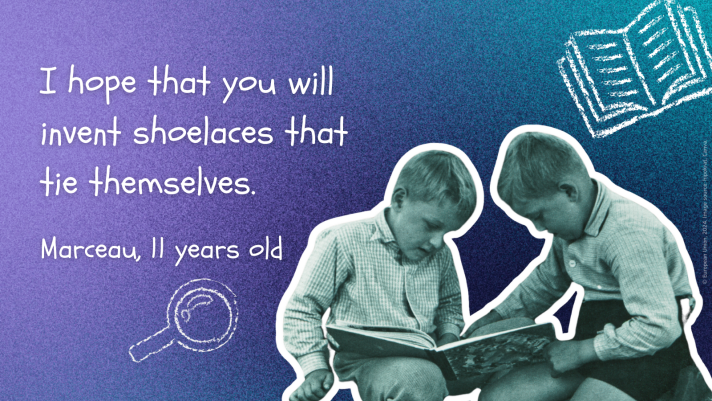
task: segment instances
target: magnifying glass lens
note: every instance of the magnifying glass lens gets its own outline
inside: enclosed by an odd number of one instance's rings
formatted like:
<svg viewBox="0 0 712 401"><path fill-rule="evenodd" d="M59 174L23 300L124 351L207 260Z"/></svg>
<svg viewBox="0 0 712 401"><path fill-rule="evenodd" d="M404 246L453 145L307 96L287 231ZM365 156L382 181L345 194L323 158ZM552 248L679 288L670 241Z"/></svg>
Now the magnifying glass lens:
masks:
<svg viewBox="0 0 712 401"><path fill-rule="evenodd" d="M214 293L206 291L198 291L182 299L177 306L176 315L176 323L180 331L187 339L198 342L215 341L219 341L229 330L231 321L230 308L222 298Z"/></svg>

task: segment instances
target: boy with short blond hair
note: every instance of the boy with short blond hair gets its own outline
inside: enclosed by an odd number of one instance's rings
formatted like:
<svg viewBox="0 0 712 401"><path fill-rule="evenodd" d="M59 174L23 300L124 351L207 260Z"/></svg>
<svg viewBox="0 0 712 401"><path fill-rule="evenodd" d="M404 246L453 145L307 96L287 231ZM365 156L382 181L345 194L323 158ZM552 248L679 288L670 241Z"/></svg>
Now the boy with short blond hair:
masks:
<svg viewBox="0 0 712 401"><path fill-rule="evenodd" d="M567 291L573 282L584 287L584 301L579 313L576 334L573 341L555 342L546 349L547 363L516 369L484 387L479 400L519 399L536 400L584 400L595 399L618 400L654 400L674 386L680 369L693 363L682 330L680 300L692 294L683 258L674 235L655 215L640 205L616 193L600 180L592 179L579 154L567 141L555 135L538 132L524 132L512 139L506 151L497 183L498 196L518 215L530 221L538 231L549 231L554 236L548 255L495 309L471 325L466 334L490 322L518 316L535 317L544 312Z"/></svg>
<svg viewBox="0 0 712 401"><path fill-rule="evenodd" d="M463 161L452 153L438 150L431 150L417 154L406 163L399 175L390 200L390 205L372 218L343 224L324 230L318 237L293 294L284 313L284 341L286 349L297 359L306 379L290 396L291 401L321 399L333 384L333 375L329 363L328 342L322 330L322 316L330 308L329 324L344 322L361 325L381 325L418 329L432 335L439 345L458 340L463 327L460 283L451 252L444 242L445 234L460 229L474 212L478 196L474 180ZM424 359L401 357L375 358L336 350L333 368L342 381L354 381L363 400L442 400L448 393L445 380L436 364Z"/></svg>

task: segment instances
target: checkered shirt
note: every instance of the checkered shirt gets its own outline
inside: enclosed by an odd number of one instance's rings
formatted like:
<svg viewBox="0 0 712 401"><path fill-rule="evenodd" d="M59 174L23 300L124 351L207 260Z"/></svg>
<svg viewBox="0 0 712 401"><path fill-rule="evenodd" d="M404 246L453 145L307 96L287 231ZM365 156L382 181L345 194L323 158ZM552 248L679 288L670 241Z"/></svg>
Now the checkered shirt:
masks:
<svg viewBox="0 0 712 401"><path fill-rule="evenodd" d="M284 314L284 331L286 348L297 359L305 375L316 369L329 369L327 343L322 330L322 316L331 307L328 324L344 322L362 325L383 325L418 329L437 337L447 333L459 335L463 327L461 292L450 249L446 246L418 262L412 262L403 256L386 221L384 210L374 218L348 223L325 230L318 238Z"/></svg>

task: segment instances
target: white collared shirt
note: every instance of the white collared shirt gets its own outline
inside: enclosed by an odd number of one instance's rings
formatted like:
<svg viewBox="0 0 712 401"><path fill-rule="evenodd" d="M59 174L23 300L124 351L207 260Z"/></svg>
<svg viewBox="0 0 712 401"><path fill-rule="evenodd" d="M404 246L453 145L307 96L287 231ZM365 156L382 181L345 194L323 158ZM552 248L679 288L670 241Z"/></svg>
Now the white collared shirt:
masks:
<svg viewBox="0 0 712 401"><path fill-rule="evenodd" d="M595 351L601 360L623 359L649 355L670 345L681 333L675 296L691 295L686 269L675 239L668 229L651 213L640 205L611 191L598 181L597 198L582 237L571 242L555 237L546 260L533 271L495 310L504 317L524 316L535 317L545 311L566 292L572 281L585 288L584 301L603 300L622 300L632 318L618 328L608 325L594 340Z"/></svg>

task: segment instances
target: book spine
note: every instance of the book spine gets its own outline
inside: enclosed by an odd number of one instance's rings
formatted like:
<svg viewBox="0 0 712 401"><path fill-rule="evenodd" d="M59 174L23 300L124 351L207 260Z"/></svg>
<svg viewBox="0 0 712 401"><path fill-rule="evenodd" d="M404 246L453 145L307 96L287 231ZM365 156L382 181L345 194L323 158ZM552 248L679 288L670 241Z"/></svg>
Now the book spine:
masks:
<svg viewBox="0 0 712 401"><path fill-rule="evenodd" d="M444 353L435 350L427 351L429 359L435 363L441 370L446 380L453 381L458 379L456 375Z"/></svg>

